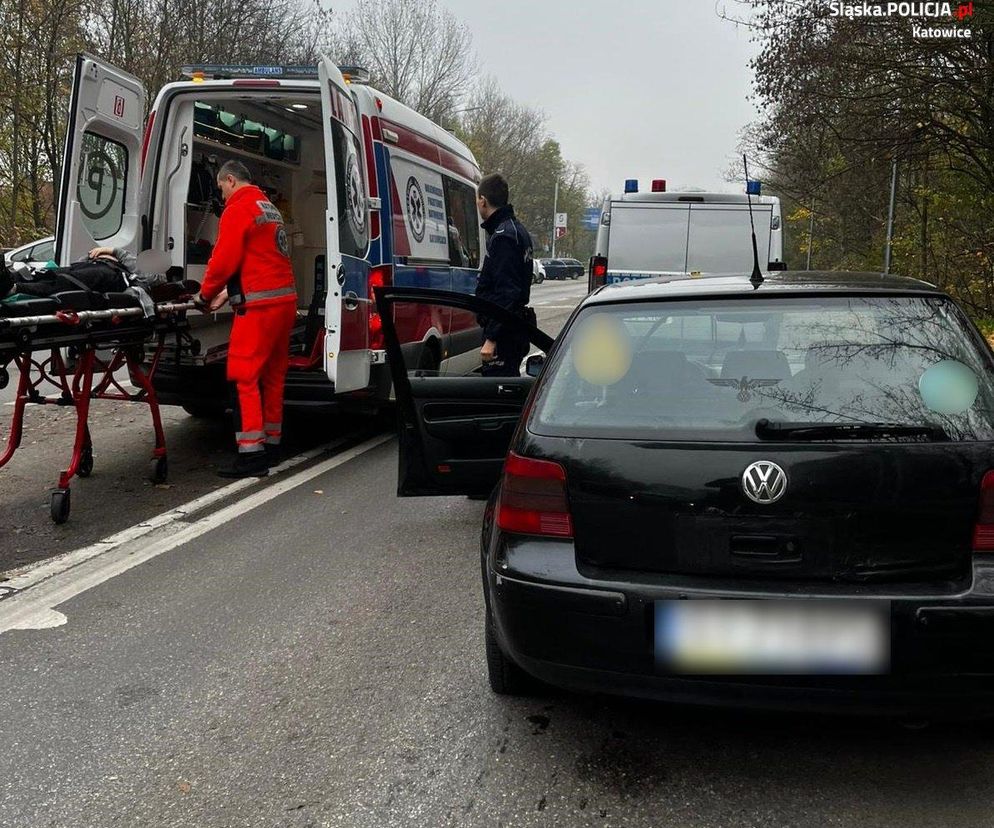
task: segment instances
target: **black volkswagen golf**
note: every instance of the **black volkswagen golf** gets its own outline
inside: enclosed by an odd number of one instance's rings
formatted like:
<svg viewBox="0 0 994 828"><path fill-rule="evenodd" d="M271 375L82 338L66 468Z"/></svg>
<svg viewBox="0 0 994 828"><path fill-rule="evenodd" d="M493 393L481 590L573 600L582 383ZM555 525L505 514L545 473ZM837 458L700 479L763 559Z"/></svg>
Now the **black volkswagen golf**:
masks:
<svg viewBox="0 0 994 828"><path fill-rule="evenodd" d="M488 378L473 372L460 337L446 334L440 344L447 375L405 370L418 359L399 347L393 321L427 313L444 322L473 311L524 327L522 321L466 295L393 287L378 290L400 416L400 495L490 495L484 518L481 563L486 606L485 641L491 687L498 693L528 692L540 681L568 688L692 702L913 713L923 709L990 710L994 701L994 376L990 348L950 297L927 283L876 274L782 272L757 285L746 276L640 282L604 287L581 302L556 341L525 325L537 351L521 378Z"/></svg>

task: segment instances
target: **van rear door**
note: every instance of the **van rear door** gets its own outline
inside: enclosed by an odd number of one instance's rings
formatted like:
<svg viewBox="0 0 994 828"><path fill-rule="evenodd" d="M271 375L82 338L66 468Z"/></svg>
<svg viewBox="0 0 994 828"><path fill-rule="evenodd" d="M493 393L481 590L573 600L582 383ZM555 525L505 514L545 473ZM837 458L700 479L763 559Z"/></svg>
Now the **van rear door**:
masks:
<svg viewBox="0 0 994 828"><path fill-rule="evenodd" d="M354 330L361 317L358 310L368 288L359 284L368 270L359 257L365 254L365 242L368 224L366 192L359 160L359 117L356 102L337 66L323 55L318 66L322 103L327 193L326 221L328 289L326 294L324 363L327 375L339 393L365 388L369 384L371 356L365 331ZM343 238L350 249L343 250Z"/></svg>
<svg viewBox="0 0 994 828"><path fill-rule="evenodd" d="M692 203L691 208L687 247L687 272L698 271L705 273L747 272L751 270L753 257L748 203ZM772 260L770 245L771 239L772 205L754 202L752 209L761 269L766 270L768 262Z"/></svg>
<svg viewBox="0 0 994 828"><path fill-rule="evenodd" d="M56 231L56 261L63 266L84 257L94 246L123 247L137 254L140 235L139 209L140 159L144 119L145 89L137 78L88 54L79 54L76 61L65 144L64 163L60 185Z"/></svg>

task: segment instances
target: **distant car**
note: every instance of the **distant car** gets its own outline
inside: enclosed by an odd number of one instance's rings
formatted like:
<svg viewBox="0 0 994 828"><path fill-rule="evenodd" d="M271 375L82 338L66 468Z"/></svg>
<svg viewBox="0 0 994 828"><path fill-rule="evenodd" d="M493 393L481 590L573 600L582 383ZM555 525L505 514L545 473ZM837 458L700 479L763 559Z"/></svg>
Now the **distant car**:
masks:
<svg viewBox="0 0 994 828"><path fill-rule="evenodd" d="M874 711L896 716L990 712L994 707L994 652L988 641L994 607L994 356L973 324L947 294L923 282L878 274L776 272L757 285L747 275L663 279L608 285L585 298L555 342L510 313L470 296L393 286L378 292L399 415L399 495L487 495L481 544L486 652L491 688L502 695L531 691L532 677L567 688L703 703ZM431 303L498 319L550 356L530 355L524 376L414 376L406 371L389 301Z"/></svg>
<svg viewBox="0 0 994 828"><path fill-rule="evenodd" d="M54 235L45 238L36 240L22 246L15 248L4 254L4 260L9 265L20 262L34 268L44 267L47 262L54 259L55 254L54 245Z"/></svg>
<svg viewBox="0 0 994 828"><path fill-rule="evenodd" d="M540 259L533 259L533 267L532 284L540 284L545 280L546 276L545 270Z"/></svg>
<svg viewBox="0 0 994 828"><path fill-rule="evenodd" d="M550 279L564 280L568 278L573 279L577 279L584 274L584 266L577 260L569 258L555 259L544 259L540 260L545 270L545 278Z"/></svg>

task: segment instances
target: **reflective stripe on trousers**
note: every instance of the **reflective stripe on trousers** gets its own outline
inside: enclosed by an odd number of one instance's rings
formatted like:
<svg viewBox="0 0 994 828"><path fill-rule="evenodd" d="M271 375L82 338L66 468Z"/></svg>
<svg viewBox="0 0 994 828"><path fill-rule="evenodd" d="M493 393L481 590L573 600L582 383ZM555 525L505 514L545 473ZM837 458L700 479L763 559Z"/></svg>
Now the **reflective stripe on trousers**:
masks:
<svg viewBox="0 0 994 828"><path fill-rule="evenodd" d="M281 423L264 423L265 437L265 443L268 445L279 445L281 441Z"/></svg>
<svg viewBox="0 0 994 828"><path fill-rule="evenodd" d="M247 431L235 433L239 453L245 453L254 452L263 450L263 444L266 435L260 431Z"/></svg>

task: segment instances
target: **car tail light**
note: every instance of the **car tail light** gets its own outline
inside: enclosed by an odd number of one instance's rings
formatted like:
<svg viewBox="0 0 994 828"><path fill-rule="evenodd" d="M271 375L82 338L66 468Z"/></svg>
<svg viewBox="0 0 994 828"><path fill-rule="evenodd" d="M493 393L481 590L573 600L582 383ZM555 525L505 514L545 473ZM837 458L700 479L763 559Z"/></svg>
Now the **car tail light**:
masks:
<svg viewBox="0 0 994 828"><path fill-rule="evenodd" d="M143 174L146 158L148 148L155 117L155 110L152 110L148 117L143 138L140 161L140 173Z"/></svg>
<svg viewBox="0 0 994 828"><path fill-rule="evenodd" d="M608 266L608 261L606 257L596 256L591 258L590 267L591 290L605 285Z"/></svg>
<svg viewBox="0 0 994 828"><path fill-rule="evenodd" d="M978 514L974 529L973 545L974 551L994 551L994 471L987 471L982 479Z"/></svg>
<svg viewBox="0 0 994 828"><path fill-rule="evenodd" d="M497 504L497 525L501 530L512 533L564 538L573 538L573 527L567 498L565 469L559 463L523 457L510 452L505 462L499 500Z"/></svg>
<svg viewBox="0 0 994 828"><path fill-rule="evenodd" d="M390 265L382 265L371 269L368 278L368 296L371 302L368 324L368 330L369 350L380 350L384 349L383 324L380 315L376 310L374 291L374 287L382 287L390 285L392 281L392 270Z"/></svg>

